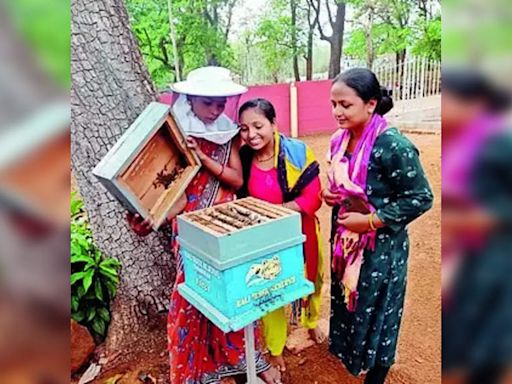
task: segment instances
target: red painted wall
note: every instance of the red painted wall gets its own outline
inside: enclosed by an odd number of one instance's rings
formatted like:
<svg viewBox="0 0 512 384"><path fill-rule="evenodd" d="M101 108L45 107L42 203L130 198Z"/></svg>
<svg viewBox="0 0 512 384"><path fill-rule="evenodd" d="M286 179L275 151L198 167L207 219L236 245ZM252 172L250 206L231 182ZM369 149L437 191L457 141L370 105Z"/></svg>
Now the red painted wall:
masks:
<svg viewBox="0 0 512 384"><path fill-rule="evenodd" d="M331 112L330 99L330 94L331 80L323 80L321 81L305 81L296 83L297 91L298 117L298 132L299 136L310 135L322 133L331 133L337 128ZM246 101L255 98L264 98L270 101L274 106L276 110L277 122L280 132L290 136L290 84L273 84L267 85L251 86L246 94L242 95L239 102L239 107ZM160 97L160 102L171 104L171 95L163 93Z"/></svg>
<svg viewBox="0 0 512 384"><path fill-rule="evenodd" d="M264 98L270 101L273 105L276 111L277 122L279 129L279 131L287 135L290 135L290 97L289 84L273 84L269 85L251 86L246 94L242 95L239 105L241 106L244 102L254 98Z"/></svg>
<svg viewBox="0 0 512 384"><path fill-rule="evenodd" d="M331 110L330 97L331 80L323 80L321 81L306 81L296 83L297 91L298 117L298 130L299 136L333 132L336 126Z"/></svg>

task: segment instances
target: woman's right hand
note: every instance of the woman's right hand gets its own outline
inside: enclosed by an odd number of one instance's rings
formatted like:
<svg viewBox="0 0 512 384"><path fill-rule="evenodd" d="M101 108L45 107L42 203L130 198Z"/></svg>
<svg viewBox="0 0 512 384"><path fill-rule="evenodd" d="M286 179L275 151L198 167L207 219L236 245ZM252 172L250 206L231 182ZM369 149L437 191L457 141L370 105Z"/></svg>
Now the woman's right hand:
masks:
<svg viewBox="0 0 512 384"><path fill-rule="evenodd" d="M186 139L187 145L189 149L191 149L196 152L197 155L200 161L203 162L207 156L202 151L200 148L199 144L195 138L189 135Z"/></svg>
<svg viewBox="0 0 512 384"><path fill-rule="evenodd" d="M149 219L144 219L138 214L134 214L129 212L126 214L126 218L131 229L138 235L143 237L147 235L152 232L152 228L151 223Z"/></svg>
<svg viewBox="0 0 512 384"><path fill-rule="evenodd" d="M326 202L327 205L332 206L333 206L339 203L341 196L340 194L335 193L331 192L328 188L326 188L321 191L321 195L322 199Z"/></svg>

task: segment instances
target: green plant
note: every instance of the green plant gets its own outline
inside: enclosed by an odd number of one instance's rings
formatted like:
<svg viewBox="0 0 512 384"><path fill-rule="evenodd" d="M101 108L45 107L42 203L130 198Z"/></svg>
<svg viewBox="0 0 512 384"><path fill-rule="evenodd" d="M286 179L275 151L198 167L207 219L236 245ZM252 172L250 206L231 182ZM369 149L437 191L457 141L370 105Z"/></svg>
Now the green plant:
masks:
<svg viewBox="0 0 512 384"><path fill-rule="evenodd" d="M71 276L70 280L71 288L71 315L74 320L87 327L97 339L104 339L110 319L110 313L109 308L110 302L115 296L119 281L118 272L120 264L115 258L103 257L101 253L95 246L92 239L92 234L84 214L83 202L72 192L71 201Z"/></svg>

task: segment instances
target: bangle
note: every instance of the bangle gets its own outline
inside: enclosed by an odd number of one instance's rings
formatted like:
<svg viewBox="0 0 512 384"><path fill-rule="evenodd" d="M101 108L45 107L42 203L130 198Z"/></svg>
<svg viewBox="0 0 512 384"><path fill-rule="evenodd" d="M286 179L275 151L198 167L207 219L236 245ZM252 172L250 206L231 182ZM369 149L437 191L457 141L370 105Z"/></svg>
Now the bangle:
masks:
<svg viewBox="0 0 512 384"><path fill-rule="evenodd" d="M221 170L219 174L215 176L217 177L217 178L221 176L223 174L225 167L223 163L221 169Z"/></svg>
<svg viewBox="0 0 512 384"><path fill-rule="evenodd" d="M371 230L373 231L377 230L373 221L375 214L375 212L371 212L368 219L369 225Z"/></svg>

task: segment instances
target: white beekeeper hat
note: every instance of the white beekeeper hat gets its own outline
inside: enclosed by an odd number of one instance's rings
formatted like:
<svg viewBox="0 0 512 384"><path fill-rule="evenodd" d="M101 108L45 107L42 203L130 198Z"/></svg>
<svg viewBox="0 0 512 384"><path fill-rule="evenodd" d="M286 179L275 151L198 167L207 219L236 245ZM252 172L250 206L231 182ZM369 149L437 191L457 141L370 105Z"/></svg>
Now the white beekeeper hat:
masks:
<svg viewBox="0 0 512 384"><path fill-rule="evenodd" d="M198 96L214 97L233 96L242 94L246 92L247 88L234 82L231 77L231 73L227 68L212 66L202 67L191 71L187 76L187 80L175 83L171 85L172 91L183 94Z"/></svg>

